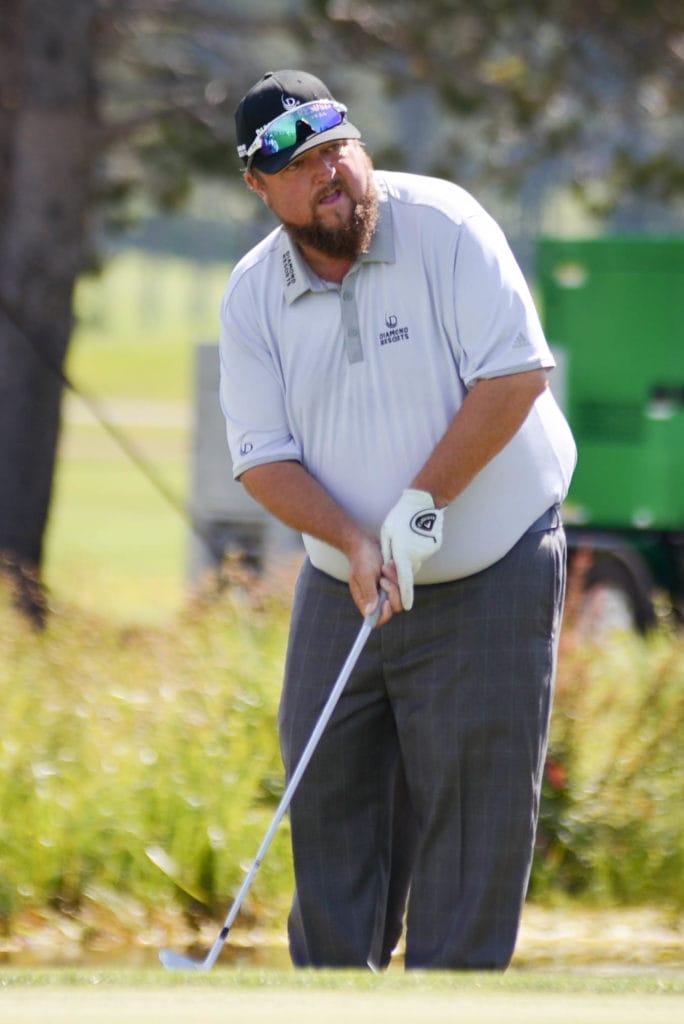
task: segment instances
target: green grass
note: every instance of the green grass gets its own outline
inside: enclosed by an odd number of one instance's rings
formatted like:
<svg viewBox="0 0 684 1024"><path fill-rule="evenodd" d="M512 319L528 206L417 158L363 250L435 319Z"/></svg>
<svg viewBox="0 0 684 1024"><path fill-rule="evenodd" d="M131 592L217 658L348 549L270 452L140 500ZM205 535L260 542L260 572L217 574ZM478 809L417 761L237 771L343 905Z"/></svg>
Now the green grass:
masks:
<svg viewBox="0 0 684 1024"><path fill-rule="evenodd" d="M89 276L79 282L75 295L76 327L70 348L67 370L75 384L93 395L153 399L189 399L192 393L192 348L197 342L217 340L220 301L231 268L226 264L195 264L175 258L152 257L133 251L113 257L99 276Z"/></svg>
<svg viewBox="0 0 684 1024"><path fill-rule="evenodd" d="M44 577L57 601L73 601L122 621L144 623L167 621L182 608L187 595L186 567L190 527L182 509L188 501L194 345L218 337L218 309L230 268L221 264L197 265L176 259L154 258L130 251L111 259L100 276L82 279L76 293L77 326L70 348L66 373L89 402L86 406L68 394L70 407L79 417L65 417L45 548ZM125 439L123 447L89 415L90 400L101 418L115 422L115 431ZM156 483L173 496L173 502L164 497ZM128 450L132 448L142 466L131 460Z"/></svg>
<svg viewBox="0 0 684 1024"><path fill-rule="evenodd" d="M190 535L189 521L180 509L187 503L190 440L183 428L123 427L127 439L163 486L172 493L181 507L171 503L139 466L133 463L100 425L66 424L56 471L55 487L46 542L44 573L47 585L58 601L73 602L123 621L145 623L166 621L183 607L187 591L186 561Z"/></svg>
<svg viewBox="0 0 684 1024"><path fill-rule="evenodd" d="M7 1020L17 1024L49 1018L53 1024L120 1024L146 1024L150 1020L162 1020L167 1024L184 1024L197 1019L209 1024L237 1021L253 1024L316 1024L323 1019L329 1024L375 1024L379 1020L391 1020L399 1024L452 1024L457 1021L467 1024L543 1024L576 1024L580 1021L592 1024L676 1024L684 1009L682 974L600 975L593 973L474 975L447 974L375 977L368 972L237 972L218 969L208 976L165 975L161 972L10 972L0 969L0 1002Z"/></svg>
<svg viewBox="0 0 684 1024"><path fill-rule="evenodd" d="M208 988L231 988L248 990L351 991L362 993L450 993L479 992L485 994L509 993L622 995L641 994L684 996L684 970L650 970L625 972L587 968L574 970L536 971L510 969L506 972L401 972L392 967L379 977L368 971L306 970L302 971L253 968L230 969L219 965L209 973L200 975L184 972L166 973L155 968L22 968L0 967L0 987L35 987L56 985L81 987L102 984L112 987L146 987L158 985L161 979L173 988L195 987L199 984Z"/></svg>

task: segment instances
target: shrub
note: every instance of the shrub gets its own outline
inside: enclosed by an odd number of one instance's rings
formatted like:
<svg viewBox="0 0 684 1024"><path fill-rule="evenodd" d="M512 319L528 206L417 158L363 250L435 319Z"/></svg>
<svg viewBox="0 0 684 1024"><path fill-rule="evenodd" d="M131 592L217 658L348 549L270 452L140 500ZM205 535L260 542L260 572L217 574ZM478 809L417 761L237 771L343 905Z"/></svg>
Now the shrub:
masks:
<svg viewBox="0 0 684 1024"><path fill-rule="evenodd" d="M638 904L652 902L684 907L684 777L680 768L684 736L684 638L663 628L645 639L633 634L615 635L598 646L584 643L576 630L569 628L562 643L555 706L542 798L537 858L533 874L532 893L539 898L561 893L601 902Z"/></svg>
<svg viewBox="0 0 684 1024"><path fill-rule="evenodd" d="M197 601L169 628L124 629L74 608L55 609L44 632L34 633L1 597L0 621L2 728L0 735L0 921L8 931L19 912L50 906L78 915L83 904L128 897L151 914L156 907L179 905L196 917L222 917L255 854L283 789L276 723L291 598L291 582L268 588L238 579L211 601ZM531 893L540 902L570 897L595 902L684 906L684 798L681 763L684 716L684 639L663 630L647 638L617 636L600 647L584 644L570 623L563 638ZM245 904L243 920L282 922L292 887L287 822L280 829Z"/></svg>
<svg viewBox="0 0 684 1024"><path fill-rule="evenodd" d="M152 905L172 896L214 914L223 910L242 877L242 863L252 860L279 795L280 764L275 722L288 615L286 597L236 586L212 604L198 604L168 630L125 630L73 610L54 611L45 633L33 633L5 603L0 616L2 731L0 738L0 913L6 920L23 907L51 905L74 910L86 896L113 890ZM289 865L287 837L284 827L254 885L251 906L264 902L280 906Z"/></svg>

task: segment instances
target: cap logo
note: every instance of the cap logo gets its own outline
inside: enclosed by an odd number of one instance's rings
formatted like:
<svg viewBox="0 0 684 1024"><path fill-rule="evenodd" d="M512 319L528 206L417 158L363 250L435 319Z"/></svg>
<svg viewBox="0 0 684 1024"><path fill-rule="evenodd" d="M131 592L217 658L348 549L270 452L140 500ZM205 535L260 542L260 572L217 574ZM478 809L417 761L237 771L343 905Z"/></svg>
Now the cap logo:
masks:
<svg viewBox="0 0 684 1024"><path fill-rule="evenodd" d="M281 98L282 104L285 110L294 109L298 104L297 99L291 96L282 95Z"/></svg>

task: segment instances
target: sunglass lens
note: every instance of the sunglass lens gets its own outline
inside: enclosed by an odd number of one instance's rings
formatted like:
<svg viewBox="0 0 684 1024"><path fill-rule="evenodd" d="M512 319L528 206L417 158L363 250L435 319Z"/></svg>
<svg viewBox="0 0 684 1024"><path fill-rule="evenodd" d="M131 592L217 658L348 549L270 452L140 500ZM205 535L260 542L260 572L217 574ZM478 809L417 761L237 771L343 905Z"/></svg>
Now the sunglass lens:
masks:
<svg viewBox="0 0 684 1024"><path fill-rule="evenodd" d="M275 119L261 137L260 151L266 155L273 155L291 146L295 145L299 138L305 138L310 134L317 134L330 129L342 123L345 112L339 110L332 106L319 107L313 103L310 108L287 112ZM298 132L302 133L301 137Z"/></svg>

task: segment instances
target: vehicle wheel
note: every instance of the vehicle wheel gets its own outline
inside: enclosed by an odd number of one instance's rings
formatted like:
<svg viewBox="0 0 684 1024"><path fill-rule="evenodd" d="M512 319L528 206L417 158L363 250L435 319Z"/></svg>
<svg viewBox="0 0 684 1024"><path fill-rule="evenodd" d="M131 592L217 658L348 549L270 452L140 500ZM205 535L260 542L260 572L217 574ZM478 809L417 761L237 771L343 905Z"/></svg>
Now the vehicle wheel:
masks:
<svg viewBox="0 0 684 1024"><path fill-rule="evenodd" d="M585 577L580 615L580 630L584 635L593 639L600 639L616 631L636 631L644 633L656 622L655 612L645 581L638 581L630 568L613 556L599 556Z"/></svg>

